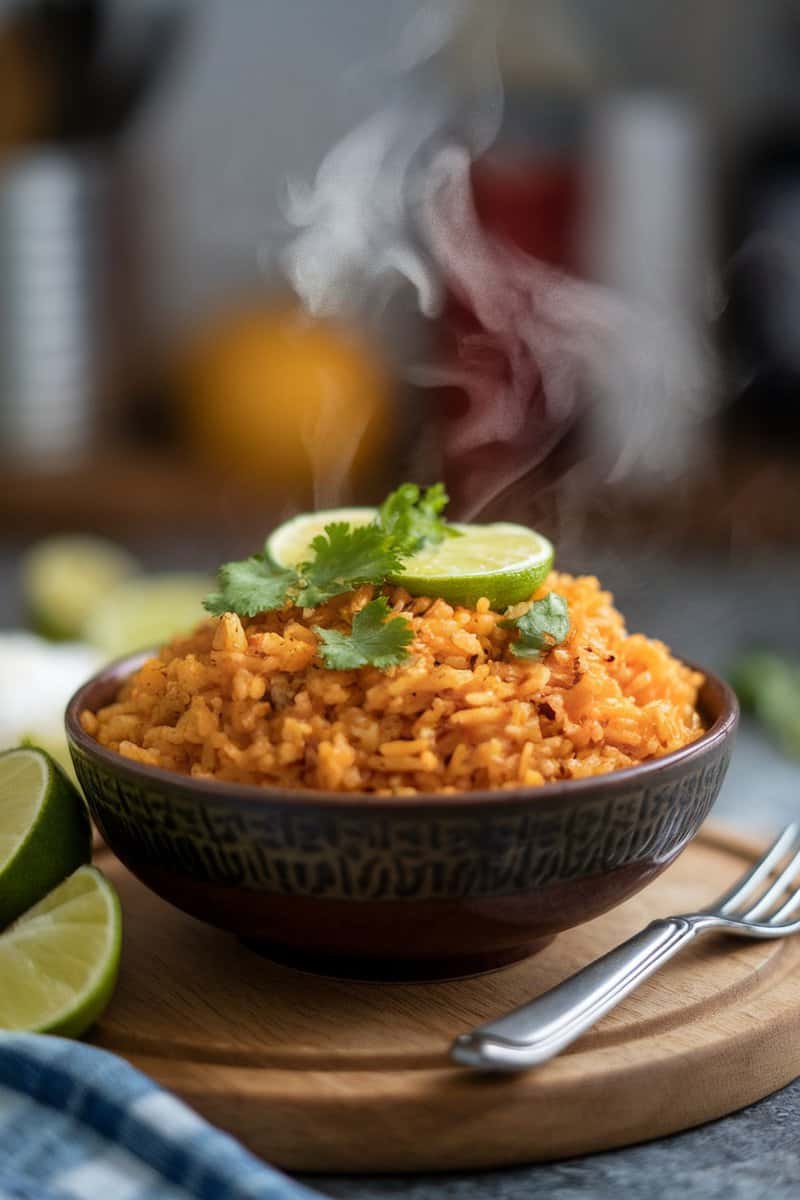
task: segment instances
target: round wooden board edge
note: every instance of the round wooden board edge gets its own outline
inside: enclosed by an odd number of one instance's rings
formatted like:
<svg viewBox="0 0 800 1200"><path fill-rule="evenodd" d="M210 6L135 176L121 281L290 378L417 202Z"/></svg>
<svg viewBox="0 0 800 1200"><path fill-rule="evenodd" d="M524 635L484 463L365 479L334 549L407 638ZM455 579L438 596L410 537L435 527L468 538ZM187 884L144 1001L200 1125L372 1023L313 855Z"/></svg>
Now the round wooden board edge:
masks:
<svg viewBox="0 0 800 1200"><path fill-rule="evenodd" d="M579 1052L561 1058L571 1068L562 1079L543 1078L544 1070L514 1077L478 1076L443 1062L441 1069L315 1071L301 1072L279 1068L225 1067L210 1073L202 1063L128 1055L129 1060L200 1113L279 1167L302 1172L366 1173L481 1169L565 1158L633 1144L685 1130L736 1111L781 1088L800 1075L800 996L785 973L775 985L779 993L789 992L779 1016L743 1035L699 1045L679 1059L672 1050L644 1056L638 1065L611 1066L593 1078L581 1078ZM723 851L755 859L763 850L762 842L714 822L705 824L697 839ZM611 1045L592 1054L612 1062L617 1048ZM640 1040L656 1051L663 1035L657 1033ZM660 1071L654 1087L654 1064Z"/></svg>

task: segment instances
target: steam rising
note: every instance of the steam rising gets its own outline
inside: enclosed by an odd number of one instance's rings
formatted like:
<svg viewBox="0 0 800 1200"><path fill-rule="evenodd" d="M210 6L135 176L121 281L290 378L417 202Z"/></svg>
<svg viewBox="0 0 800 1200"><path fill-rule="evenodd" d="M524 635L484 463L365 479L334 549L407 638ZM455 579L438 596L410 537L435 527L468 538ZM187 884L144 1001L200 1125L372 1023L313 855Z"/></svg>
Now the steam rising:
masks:
<svg viewBox="0 0 800 1200"><path fill-rule="evenodd" d="M431 167L423 212L427 243L448 287L476 316L481 331L461 340L461 368L429 367L417 373L424 382L461 385L469 402L461 416L446 433L446 451L454 457L470 456L474 471L481 475L481 459L491 447L507 447L501 475L492 482L476 480L476 506L487 503L497 494L543 461L589 401L599 407L614 391L625 390L633 416L626 442L615 447L603 465L608 481L618 481L634 466L657 475L662 461L660 438L679 421L693 421L705 413L711 366L707 351L697 342L694 328L664 319L652 310L637 310L608 289L568 276L487 235L477 220L471 197L468 154L453 146L441 152ZM486 463L488 470L496 469L496 455Z"/></svg>
<svg viewBox="0 0 800 1200"><path fill-rule="evenodd" d="M454 361L426 363L408 369L415 383L462 388L466 400L460 412L444 423L444 458L467 482L462 495L462 516L471 516L545 459L589 402L600 415L594 426L605 478L619 480L635 465L639 475L662 471L662 439L705 414L711 361L694 328L634 306L605 288L566 275L493 238L480 226L472 203L470 161L490 143L499 123L500 95L494 56L489 55L490 81L483 106L459 111L429 88L418 87L353 130L326 156L311 187L291 187L287 214L297 233L282 255L283 270L304 306L315 315L369 318L389 290L405 282L414 289L420 311L428 318L438 315L445 294L454 295L475 318L475 330L461 336ZM603 402L622 393L631 418L625 442L618 444L616 430L604 438Z"/></svg>
<svg viewBox="0 0 800 1200"><path fill-rule="evenodd" d="M284 270L295 292L309 311L316 316L349 315L367 306L384 276L402 276L415 286L422 312L428 317L437 314L440 300L439 283L420 249L413 243L407 222L413 182L411 166L425 142L441 129L441 110L422 103L377 113L343 139L322 162L312 187L304 188L295 183L289 187L287 219L300 230L282 257Z"/></svg>

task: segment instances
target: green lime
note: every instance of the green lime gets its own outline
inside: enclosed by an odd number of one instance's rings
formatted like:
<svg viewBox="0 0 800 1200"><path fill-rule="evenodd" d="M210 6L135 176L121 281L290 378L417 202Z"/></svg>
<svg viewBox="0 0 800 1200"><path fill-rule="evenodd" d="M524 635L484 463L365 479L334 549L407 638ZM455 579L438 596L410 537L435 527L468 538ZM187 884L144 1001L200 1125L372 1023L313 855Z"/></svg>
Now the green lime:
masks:
<svg viewBox="0 0 800 1200"><path fill-rule="evenodd" d="M11 922L82 864L89 862L91 857L91 829L85 806L77 790L48 754L37 748L24 747L0 753L0 928Z"/></svg>
<svg viewBox="0 0 800 1200"><path fill-rule="evenodd" d="M112 659L137 650L161 645L175 635L189 631L207 615L202 606L202 599L211 589L211 582L204 576L177 573L140 577L124 582L98 599L83 628L83 637Z"/></svg>
<svg viewBox="0 0 800 1200"><path fill-rule="evenodd" d="M313 539L324 531L326 526L335 522L343 522L353 526L369 524L377 517L377 509L365 507L350 507L303 514L294 517L279 526L267 539L266 548L268 555L277 566L294 567L306 558Z"/></svg>
<svg viewBox="0 0 800 1200"><path fill-rule="evenodd" d="M106 1008L116 984L121 950L121 910L115 890L97 869L83 865L0 935L0 1028L77 1037L90 1027Z"/></svg>
<svg viewBox="0 0 800 1200"><path fill-rule="evenodd" d="M24 557L22 563L22 586L33 628L44 636L58 641L78 638L96 598L136 572L139 566L134 558L118 546L101 538L68 535L50 538L33 547Z"/></svg>
<svg viewBox="0 0 800 1200"><path fill-rule="evenodd" d="M444 539L439 544L425 546L406 561L402 573L393 580L415 595L439 596L452 603L474 606L481 597L487 597L492 608L501 610L530 598L552 569L554 553L551 543L534 530L513 523L496 523L484 525L453 524L462 537Z"/></svg>
<svg viewBox="0 0 800 1200"><path fill-rule="evenodd" d="M472 606L482 597L487 597L492 607L500 610L530 598L546 577L553 565L553 547L547 539L532 529L510 522L484 525L453 524L461 536L445 539L437 544L425 546L406 561L403 571L391 580L415 595L439 596L450 602ZM377 510L370 508L344 508L300 515L281 525L267 540L267 552L278 566L294 566L306 557L312 540L331 522L341 521L356 525L368 524L376 518Z"/></svg>

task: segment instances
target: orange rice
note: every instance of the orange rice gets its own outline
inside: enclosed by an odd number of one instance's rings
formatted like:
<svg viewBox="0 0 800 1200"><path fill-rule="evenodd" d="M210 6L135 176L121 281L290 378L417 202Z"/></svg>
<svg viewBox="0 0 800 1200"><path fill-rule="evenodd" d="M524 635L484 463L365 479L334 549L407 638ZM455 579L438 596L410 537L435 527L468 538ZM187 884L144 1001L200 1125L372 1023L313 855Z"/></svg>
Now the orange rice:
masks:
<svg viewBox="0 0 800 1200"><path fill-rule="evenodd" d="M132 760L191 775L260 785L401 794L512 787L601 774L665 754L696 739L704 728L695 703L703 677L676 660L661 642L626 632L623 619L595 578L552 573L535 596L555 590L568 601L571 628L567 640L536 662L513 658L508 649L512 634L498 625L503 618L482 599L474 609L454 607L440 599L413 597L400 588L384 588L393 610L408 617L415 633L410 656L399 668L332 671L320 664L313 624L348 629L353 614L372 598L376 590L368 586L312 611L292 608L243 620L231 613L204 622L190 636L175 639L130 678L110 706L82 715L83 728L103 745Z"/></svg>

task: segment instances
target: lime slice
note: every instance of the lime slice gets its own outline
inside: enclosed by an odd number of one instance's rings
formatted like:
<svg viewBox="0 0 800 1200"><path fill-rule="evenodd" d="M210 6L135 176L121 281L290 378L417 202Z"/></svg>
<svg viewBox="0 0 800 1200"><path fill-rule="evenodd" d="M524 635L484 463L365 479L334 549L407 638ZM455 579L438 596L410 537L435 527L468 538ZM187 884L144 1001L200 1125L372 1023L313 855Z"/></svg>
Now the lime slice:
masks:
<svg viewBox="0 0 800 1200"><path fill-rule="evenodd" d="M77 790L48 755L36 748L19 748L0 754L0 928L12 921L91 857L91 829L85 806Z"/></svg>
<svg viewBox="0 0 800 1200"><path fill-rule="evenodd" d="M92 1025L106 1008L116 984L121 949L121 912L116 892L97 869L83 865L0 936L0 1029L40 1032L77 1037Z"/></svg>
<svg viewBox="0 0 800 1200"><path fill-rule="evenodd" d="M136 560L124 550L104 539L82 536L62 536L45 540L34 547L24 556L22 563L22 584L31 623L38 633L55 640L66 640L78 637L96 598L138 570Z"/></svg>
<svg viewBox="0 0 800 1200"><path fill-rule="evenodd" d="M266 552L276 565L286 567L293 567L307 558L308 550L314 538L323 532L326 526L335 522L344 522L354 526L370 524L377 515L377 509L365 507L349 507L304 514L300 514L281 525L269 536L266 545Z"/></svg>
<svg viewBox="0 0 800 1200"><path fill-rule="evenodd" d="M486 525L453 524L462 536L424 547L406 561L403 571L391 580L415 595L439 596L450 602L470 606L486 596L494 609L502 609L530 598L546 577L553 565L553 547L547 539L532 529L512 523L495 523ZM277 565L294 566L306 557L312 539L333 521L344 521L354 525L369 524L378 511L371 508L344 508L297 516L280 526L267 540L267 552Z"/></svg>
<svg viewBox="0 0 800 1200"><path fill-rule="evenodd" d="M192 574L165 574L137 578L125 582L99 598L82 631L84 638L112 659L140 649L161 645L175 635L189 631L207 615L202 606L202 599L211 589L209 578Z"/></svg>
<svg viewBox="0 0 800 1200"><path fill-rule="evenodd" d="M552 568L554 555L551 543L534 530L513 523L495 523L484 525L453 524L462 536L424 547L406 561L403 572L393 580L415 595L439 596L452 603L474 606L481 597L487 597L492 608L500 610L530 598Z"/></svg>

